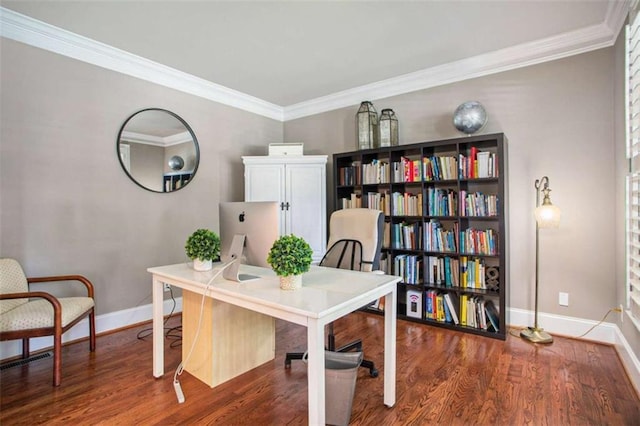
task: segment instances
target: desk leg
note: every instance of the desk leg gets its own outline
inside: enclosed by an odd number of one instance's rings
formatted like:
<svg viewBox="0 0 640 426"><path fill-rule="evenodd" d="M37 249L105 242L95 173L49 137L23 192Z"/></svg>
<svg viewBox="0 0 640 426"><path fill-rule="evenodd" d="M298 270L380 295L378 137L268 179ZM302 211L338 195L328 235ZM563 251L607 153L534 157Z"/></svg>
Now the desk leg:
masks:
<svg viewBox="0 0 640 426"><path fill-rule="evenodd" d="M325 381L324 366L325 362L324 345L324 324L320 324L317 320L310 319L307 327L308 363L307 373L308 379L308 409L309 425L325 425Z"/></svg>
<svg viewBox="0 0 640 426"><path fill-rule="evenodd" d="M396 335L397 307L396 303L397 295L395 289L385 296L385 334L384 357L384 404L389 407L395 406L396 398Z"/></svg>
<svg viewBox="0 0 640 426"><path fill-rule="evenodd" d="M163 309L163 283L154 276L152 286L152 308L153 330L153 376L157 378L162 377L164 373L164 348Z"/></svg>

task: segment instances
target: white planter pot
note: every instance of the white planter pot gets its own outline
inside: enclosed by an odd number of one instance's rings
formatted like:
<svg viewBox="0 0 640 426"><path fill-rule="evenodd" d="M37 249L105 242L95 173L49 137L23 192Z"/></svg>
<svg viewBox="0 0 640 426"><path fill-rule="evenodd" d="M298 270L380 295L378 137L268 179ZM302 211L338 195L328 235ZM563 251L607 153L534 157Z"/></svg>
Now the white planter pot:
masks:
<svg viewBox="0 0 640 426"><path fill-rule="evenodd" d="M193 262L193 266L194 270L199 271L208 271L212 269L213 268L213 264L212 260L206 260L194 259Z"/></svg>
<svg viewBox="0 0 640 426"><path fill-rule="evenodd" d="M280 282L280 288L284 290L296 290L302 288L302 275L291 275L287 276L279 276Z"/></svg>

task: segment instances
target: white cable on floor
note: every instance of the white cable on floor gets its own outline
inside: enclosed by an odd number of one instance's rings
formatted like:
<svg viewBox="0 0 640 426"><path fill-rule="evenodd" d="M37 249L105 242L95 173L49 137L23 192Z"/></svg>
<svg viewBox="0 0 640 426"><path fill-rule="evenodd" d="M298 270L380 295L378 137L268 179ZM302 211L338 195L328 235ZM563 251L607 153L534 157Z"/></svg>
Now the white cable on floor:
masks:
<svg viewBox="0 0 640 426"><path fill-rule="evenodd" d="M234 259L224 264L220 268L216 268L216 272L212 278L208 281L202 294L199 319L197 329L191 347L187 356L178 366L174 374L173 383L177 398L179 403L184 403L185 399L178 377L183 373L184 368L191 356L195 347L200 331L204 308L205 296L214 280L219 276L221 272L238 259Z"/></svg>

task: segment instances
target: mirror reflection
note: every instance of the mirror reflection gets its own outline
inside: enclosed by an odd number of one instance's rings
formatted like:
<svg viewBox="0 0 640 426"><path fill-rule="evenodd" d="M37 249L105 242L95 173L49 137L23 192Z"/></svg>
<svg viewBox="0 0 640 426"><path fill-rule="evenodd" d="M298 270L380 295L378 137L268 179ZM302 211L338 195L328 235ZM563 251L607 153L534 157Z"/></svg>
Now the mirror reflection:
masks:
<svg viewBox="0 0 640 426"><path fill-rule="evenodd" d="M199 149L196 137L189 125L179 116L169 111L156 108L152 108L139 111L130 116L121 127L117 142L117 149L120 162L127 175L137 184L145 189L155 192L170 192L181 189L193 179L199 163Z"/></svg>

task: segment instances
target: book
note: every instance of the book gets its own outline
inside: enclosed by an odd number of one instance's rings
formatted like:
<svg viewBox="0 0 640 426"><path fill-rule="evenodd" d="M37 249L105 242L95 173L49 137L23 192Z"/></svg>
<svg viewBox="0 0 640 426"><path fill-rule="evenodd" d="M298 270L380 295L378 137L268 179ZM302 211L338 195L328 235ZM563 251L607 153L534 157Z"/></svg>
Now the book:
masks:
<svg viewBox="0 0 640 426"><path fill-rule="evenodd" d="M438 293L436 296L436 309L437 313L436 318L439 322L445 322L445 320L444 299L442 294Z"/></svg>
<svg viewBox="0 0 640 426"><path fill-rule="evenodd" d="M487 330L487 320L485 310L485 301L483 298L479 298L476 303L477 303L477 324L478 328L480 328L485 331Z"/></svg>
<svg viewBox="0 0 640 426"><path fill-rule="evenodd" d="M426 293L425 302L425 317L428 319L434 319L434 312L433 291L429 291Z"/></svg>
<svg viewBox="0 0 640 426"><path fill-rule="evenodd" d="M454 302L455 295L453 295L449 293L445 293L444 296L445 301L447 306L452 320L456 325L459 324L459 319L456 311L456 307L457 303Z"/></svg>
<svg viewBox="0 0 640 426"><path fill-rule="evenodd" d="M467 314L468 298L467 294L462 294L460 298L460 319L461 325L467 326Z"/></svg>
<svg viewBox="0 0 640 426"><path fill-rule="evenodd" d="M475 147L471 147L470 151L469 164L468 178L476 178L477 176L477 157L478 149Z"/></svg>
<svg viewBox="0 0 640 426"><path fill-rule="evenodd" d="M406 157L401 157L402 168L403 174L403 181L406 182L412 182L414 177L413 168L412 170L413 165L413 161Z"/></svg>
<svg viewBox="0 0 640 426"><path fill-rule="evenodd" d="M486 151L479 151L477 154L477 163L478 175L477 177L481 178L485 178L490 177L489 170L490 152Z"/></svg>
<svg viewBox="0 0 640 426"><path fill-rule="evenodd" d="M474 296L469 296L467 304L467 326L475 328L477 328L477 323L476 318L477 320L476 305L476 297Z"/></svg>
<svg viewBox="0 0 640 426"><path fill-rule="evenodd" d="M450 310L445 298L446 294L445 294L441 297L443 297L443 301L442 306L443 304L444 318L444 322L450 323L453 322Z"/></svg>
<svg viewBox="0 0 640 426"><path fill-rule="evenodd" d="M499 314L494 304L491 300L487 300L484 305L485 309L486 316L488 319L492 327L495 332L499 332Z"/></svg>

